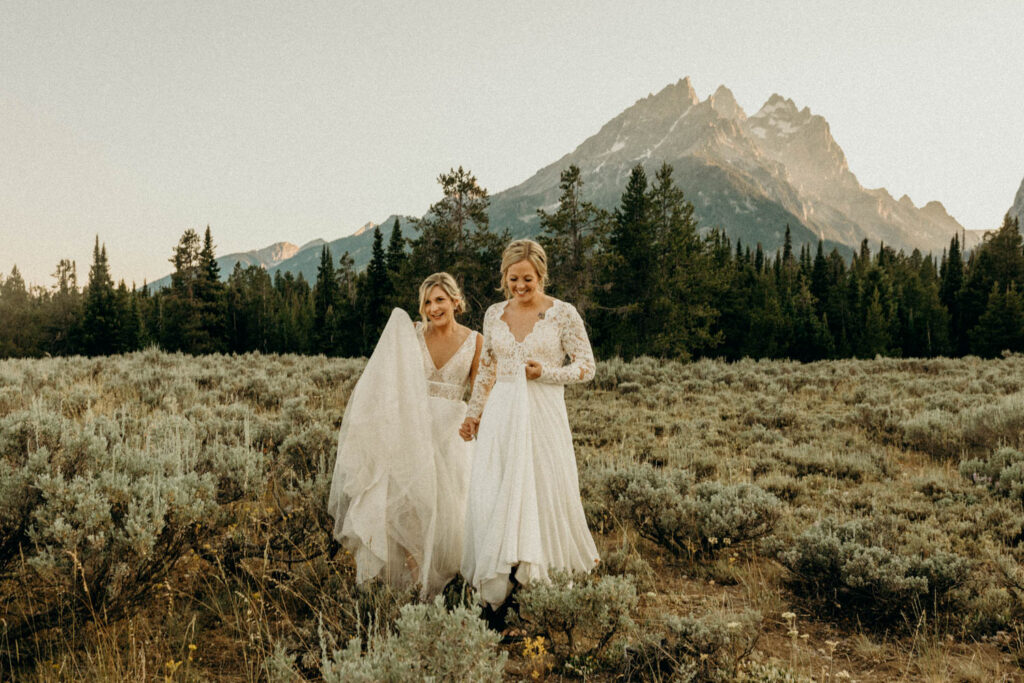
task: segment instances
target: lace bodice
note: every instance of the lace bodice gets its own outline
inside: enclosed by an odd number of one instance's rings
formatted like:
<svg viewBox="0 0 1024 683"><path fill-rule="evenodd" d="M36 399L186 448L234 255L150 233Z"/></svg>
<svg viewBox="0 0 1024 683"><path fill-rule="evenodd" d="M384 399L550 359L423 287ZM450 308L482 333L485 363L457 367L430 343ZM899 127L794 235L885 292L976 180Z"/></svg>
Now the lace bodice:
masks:
<svg viewBox="0 0 1024 683"><path fill-rule="evenodd" d="M536 381L565 384L587 381L593 378L596 369L594 357L582 318L572 304L555 299L553 305L545 312L544 317L536 321L532 330L521 342L516 340L507 324L502 318L508 302L500 302L489 307L485 314L483 324L483 346L476 380L469 406L468 415L479 418L493 381L514 378L516 374L525 372L524 367L528 360L538 361L542 367L542 374Z"/></svg>
<svg viewBox="0 0 1024 683"><path fill-rule="evenodd" d="M440 368L436 367L428 349L424 335L425 325L416 321L415 326L420 346L425 376L427 381L429 395L456 401L461 401L464 397L475 353L477 332L471 331L463 343L446 363Z"/></svg>

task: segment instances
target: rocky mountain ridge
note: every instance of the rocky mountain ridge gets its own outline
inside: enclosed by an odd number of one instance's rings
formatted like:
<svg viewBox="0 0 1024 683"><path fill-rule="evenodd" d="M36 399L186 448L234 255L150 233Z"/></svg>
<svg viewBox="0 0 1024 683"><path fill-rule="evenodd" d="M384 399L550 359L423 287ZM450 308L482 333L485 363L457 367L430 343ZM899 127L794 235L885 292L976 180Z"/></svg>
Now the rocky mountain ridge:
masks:
<svg viewBox="0 0 1024 683"><path fill-rule="evenodd" d="M749 117L726 86L719 86L710 96L700 101L688 76L634 103L569 152L519 184L492 195L490 216L493 229L509 229L515 238L538 234L537 208L552 211L557 207L560 173L571 164L579 165L584 183L584 199L609 210L617 207L632 167L640 162L651 178L664 161L674 166L674 180L693 204L702 229L722 228L731 238L751 247L759 243L770 253L781 247L788 224L795 245L812 244L823 238L828 249L835 247L850 255L867 238L875 250L879 241L895 248L941 254L954 234L963 234L968 247L977 242L981 231L966 231L936 200L917 207L906 194L896 200L885 188L865 188L858 181L825 118L776 93ZM287 270L313 280L323 240L315 240L299 248L284 242L256 251L218 258L225 279L236 262L261 265L270 271ZM349 236L328 242L335 257L348 250L359 269L369 261L373 221ZM1011 211L1024 214L1024 182ZM410 218L402 217L403 235L414 236ZM380 223L382 231L390 232L393 216Z"/></svg>

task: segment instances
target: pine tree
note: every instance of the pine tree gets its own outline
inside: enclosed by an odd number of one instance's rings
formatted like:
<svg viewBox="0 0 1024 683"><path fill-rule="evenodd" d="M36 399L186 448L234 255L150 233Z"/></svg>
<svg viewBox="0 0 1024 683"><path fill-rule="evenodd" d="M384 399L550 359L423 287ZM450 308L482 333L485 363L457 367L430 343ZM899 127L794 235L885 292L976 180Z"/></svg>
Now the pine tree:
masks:
<svg viewBox="0 0 1024 683"><path fill-rule="evenodd" d="M571 165L561 173L559 186L561 191L558 208L552 215L538 208L541 233L539 240L546 252L549 270L548 291L574 304L585 320L591 306L596 250L607 229L610 218L606 212L583 200L583 182L579 167Z"/></svg>
<svg viewBox="0 0 1024 683"><path fill-rule="evenodd" d="M226 288L220 278L220 268L216 261L210 226L206 227L202 248L197 258L197 275L195 285L195 292L198 320L198 328L193 342L189 350L194 353L204 353L221 352L226 349L226 317L225 298Z"/></svg>
<svg viewBox="0 0 1024 683"><path fill-rule="evenodd" d="M388 314L387 304L392 295L391 284L388 275L386 257L379 227L374 228L371 260L367 266L363 289L359 297L363 307L363 325L364 353L368 355L372 350L387 320Z"/></svg>
<svg viewBox="0 0 1024 683"><path fill-rule="evenodd" d="M975 345L970 331L980 320L981 315L988 309L988 296L997 287L1002 292L1008 285L1013 284L1018 292L1024 290L1024 249L1017 219L1006 214L999 230L986 234L983 243L976 248L967 265L965 283L960 297L961 335L969 337L971 348Z"/></svg>
<svg viewBox="0 0 1024 683"><path fill-rule="evenodd" d="M386 251L387 272L392 294L388 303L388 308L400 307L410 310L415 307L416 292L413 291L417 283L410 281L408 263L407 240L403 235L399 219L395 217Z"/></svg>
<svg viewBox="0 0 1024 683"><path fill-rule="evenodd" d="M715 301L723 284L724 272L732 265L727 258L721 263L716 263L709 248L699 238L692 204L686 200L683 191L674 184L672 167L665 162L656 174L655 182L648 194L648 204L653 252L651 291L648 297L647 337L644 352L664 357L688 358L697 353L710 351L721 343L721 335L712 331L719 314ZM737 241L737 263L742 259L742 251ZM726 240L721 247L728 251Z"/></svg>
<svg viewBox="0 0 1024 683"><path fill-rule="evenodd" d="M18 267L14 265L9 276L4 280L0 279L0 331L0 358L13 357L21 357L35 355L30 333L31 309L31 300L24 280Z"/></svg>
<svg viewBox="0 0 1024 683"><path fill-rule="evenodd" d="M116 353L126 353L140 349L141 322L137 298L134 289L129 291L123 278L114 293L114 300L117 334L114 344Z"/></svg>
<svg viewBox="0 0 1024 683"><path fill-rule="evenodd" d="M487 210L490 200L486 189L479 186L475 177L461 167L439 176L438 181L442 188L443 198L431 206L427 216L416 223L421 234L413 242L409 257L408 286L413 289L425 277L435 272L446 271L453 275L461 284L469 310L465 322L472 327L478 327L487 304L492 300L502 251L509 238L507 231L500 235L491 232Z"/></svg>
<svg viewBox="0 0 1024 683"><path fill-rule="evenodd" d="M1024 298L1013 282L1006 286L996 283L989 295L986 308L980 317L977 324L970 332L971 352L982 357L996 357L1004 350L1018 352L1024 351Z"/></svg>
<svg viewBox="0 0 1024 683"><path fill-rule="evenodd" d="M114 287L110 274L105 245L101 247L97 235L94 247L92 264L86 289L82 325L82 352L91 356L106 355L117 352L117 341L119 333Z"/></svg>
<svg viewBox="0 0 1024 683"><path fill-rule="evenodd" d="M961 355L967 351L967 337L963 325L961 302L962 292L964 285L964 267L959 236L955 235L951 241L948 253L943 260L940 272L940 280L939 297L949 314L949 335L955 352Z"/></svg>
<svg viewBox="0 0 1024 683"><path fill-rule="evenodd" d="M338 284L336 280L332 254L328 245L324 244L321 251L321 256L313 291L314 306L313 321L313 343L315 351L331 356L335 351L335 334L336 330L335 319L338 302Z"/></svg>
<svg viewBox="0 0 1024 683"><path fill-rule="evenodd" d="M164 296L161 329L161 344L165 349L173 351L190 351L199 345L202 326L200 300L198 294L200 274L200 253L202 249L200 238L196 231L190 228L185 231L174 249L174 253L170 260L175 267L171 275L171 286Z"/></svg>
<svg viewBox="0 0 1024 683"><path fill-rule="evenodd" d="M69 355L74 352L80 336L78 328L81 322L83 299L77 283L77 271L75 262L63 258L57 265L53 276L57 283L53 286L51 314L46 325L44 332L48 342L48 350L51 355Z"/></svg>
<svg viewBox="0 0 1024 683"><path fill-rule="evenodd" d="M599 324L595 326L596 344L608 355L618 355L628 360L643 353L651 307L653 268L655 262L654 247L647 190L647 176L642 166L638 164L632 169L603 252L605 264L601 292L598 298L602 309Z"/></svg>

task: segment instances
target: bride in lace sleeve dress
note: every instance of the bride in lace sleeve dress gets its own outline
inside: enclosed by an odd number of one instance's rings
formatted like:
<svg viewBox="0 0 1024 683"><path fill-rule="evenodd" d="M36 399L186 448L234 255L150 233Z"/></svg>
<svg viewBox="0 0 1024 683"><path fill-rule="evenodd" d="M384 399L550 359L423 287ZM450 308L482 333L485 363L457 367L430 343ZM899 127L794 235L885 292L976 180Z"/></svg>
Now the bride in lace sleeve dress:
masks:
<svg viewBox="0 0 1024 683"><path fill-rule="evenodd" d="M335 521L333 536L355 556L358 583L377 578L401 588L419 585L422 598L438 593L458 572L462 555L464 517L470 465L467 446L458 434L467 411L463 396L475 377L483 338L454 320L464 309L464 299L453 277L445 272L429 276L420 287L420 314L424 321L413 324L406 312L395 308L348 402L342 422L328 508Z"/></svg>
<svg viewBox="0 0 1024 683"><path fill-rule="evenodd" d="M581 316L572 305L543 294L547 260L541 246L529 240L520 240L509 244L502 257L502 288L508 300L491 306L485 314L483 351L467 417L460 432L465 438L476 434L468 500L462 571L464 578L479 591L481 600L493 609L507 600L514 585L547 579L549 570L590 571L599 559L581 504L573 442L564 401L564 384L591 380L596 364Z"/></svg>

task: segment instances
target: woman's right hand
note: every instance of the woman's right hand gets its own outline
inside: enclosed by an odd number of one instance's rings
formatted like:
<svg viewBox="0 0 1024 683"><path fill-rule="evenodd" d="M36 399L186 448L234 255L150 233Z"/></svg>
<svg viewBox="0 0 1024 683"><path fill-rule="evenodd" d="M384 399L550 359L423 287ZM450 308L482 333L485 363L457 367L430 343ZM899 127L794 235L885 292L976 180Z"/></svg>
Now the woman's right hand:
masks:
<svg viewBox="0 0 1024 683"><path fill-rule="evenodd" d="M479 418L466 417L459 430L459 435L467 442L475 438L479 425Z"/></svg>

